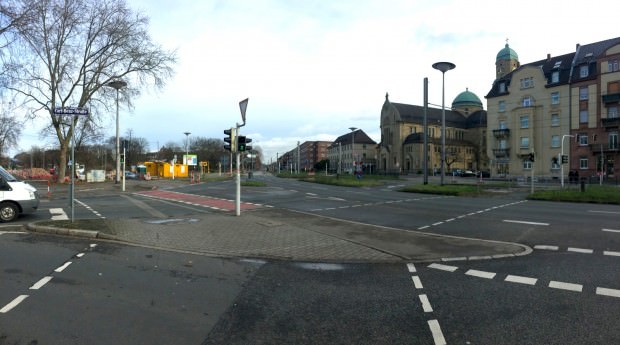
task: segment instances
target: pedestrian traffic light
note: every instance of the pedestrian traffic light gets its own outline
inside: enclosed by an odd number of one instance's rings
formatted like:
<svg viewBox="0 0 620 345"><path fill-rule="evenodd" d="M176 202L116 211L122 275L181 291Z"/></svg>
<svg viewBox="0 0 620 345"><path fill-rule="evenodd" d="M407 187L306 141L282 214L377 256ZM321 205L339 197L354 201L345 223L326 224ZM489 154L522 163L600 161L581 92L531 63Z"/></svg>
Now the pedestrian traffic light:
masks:
<svg viewBox="0 0 620 345"><path fill-rule="evenodd" d="M246 137L244 136L238 136L237 145L237 150L238 152L242 152L246 151Z"/></svg>
<svg viewBox="0 0 620 345"><path fill-rule="evenodd" d="M246 151L250 151L252 150L252 146L250 145L246 145L252 142L252 139L250 138L244 137L245 139L245 149Z"/></svg>
<svg viewBox="0 0 620 345"><path fill-rule="evenodd" d="M533 162L535 161L535 157L533 152L529 154L529 161Z"/></svg>
<svg viewBox="0 0 620 345"><path fill-rule="evenodd" d="M224 130L224 134L228 135L223 140L227 143L224 145L224 149L232 152L236 152L236 147L237 149L236 142L237 137L236 134L236 128L231 128L227 130Z"/></svg>
<svg viewBox="0 0 620 345"><path fill-rule="evenodd" d="M562 164L567 164L568 162L568 156L566 155L562 155L561 160L562 158Z"/></svg>

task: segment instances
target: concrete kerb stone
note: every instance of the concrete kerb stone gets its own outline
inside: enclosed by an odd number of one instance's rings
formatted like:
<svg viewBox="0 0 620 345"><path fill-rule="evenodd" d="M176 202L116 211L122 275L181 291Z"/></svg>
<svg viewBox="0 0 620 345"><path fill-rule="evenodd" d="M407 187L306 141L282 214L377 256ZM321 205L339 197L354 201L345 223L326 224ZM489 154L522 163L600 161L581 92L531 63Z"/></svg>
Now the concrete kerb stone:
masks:
<svg viewBox="0 0 620 345"><path fill-rule="evenodd" d="M29 223L25 225L27 229L34 232L45 233L60 235L80 237L87 238L101 238L99 231L88 230L76 229L71 229L60 227L38 225L35 223Z"/></svg>

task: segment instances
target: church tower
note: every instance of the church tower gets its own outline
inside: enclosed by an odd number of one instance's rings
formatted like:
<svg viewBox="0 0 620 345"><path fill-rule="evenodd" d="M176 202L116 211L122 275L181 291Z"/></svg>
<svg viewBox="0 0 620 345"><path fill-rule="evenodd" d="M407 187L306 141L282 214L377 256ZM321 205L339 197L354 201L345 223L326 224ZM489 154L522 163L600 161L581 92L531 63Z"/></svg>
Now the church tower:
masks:
<svg viewBox="0 0 620 345"><path fill-rule="evenodd" d="M514 50L510 48L507 41L505 47L498 52L496 59L496 79L498 79L513 71L518 68L519 68L520 64L518 60L518 55Z"/></svg>

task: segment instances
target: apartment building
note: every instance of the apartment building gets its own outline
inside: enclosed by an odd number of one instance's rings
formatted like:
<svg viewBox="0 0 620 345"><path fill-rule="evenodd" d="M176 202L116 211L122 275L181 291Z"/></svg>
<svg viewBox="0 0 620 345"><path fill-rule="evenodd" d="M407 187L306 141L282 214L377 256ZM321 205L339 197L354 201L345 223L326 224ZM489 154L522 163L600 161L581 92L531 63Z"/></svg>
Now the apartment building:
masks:
<svg viewBox="0 0 620 345"><path fill-rule="evenodd" d="M376 173L376 149L377 143L373 140L361 129L355 129L349 133L344 134L338 137L328 148L329 170L341 173L352 173L356 171L362 171L366 173Z"/></svg>

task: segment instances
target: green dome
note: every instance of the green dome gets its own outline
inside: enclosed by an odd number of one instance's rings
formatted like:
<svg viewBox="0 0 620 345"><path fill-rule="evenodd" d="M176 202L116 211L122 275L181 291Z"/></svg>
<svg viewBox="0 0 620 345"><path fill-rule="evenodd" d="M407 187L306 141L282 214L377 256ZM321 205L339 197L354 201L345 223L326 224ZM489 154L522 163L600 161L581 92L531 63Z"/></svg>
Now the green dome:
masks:
<svg viewBox="0 0 620 345"><path fill-rule="evenodd" d="M478 96L471 92L467 90L458 95L454 100L452 104L452 109L456 108L473 107L471 106L478 107L482 107L483 105L481 101Z"/></svg>
<svg viewBox="0 0 620 345"><path fill-rule="evenodd" d="M518 60L518 56L516 52L512 49L509 46L507 42L505 46L505 47L498 52L496 60Z"/></svg>

